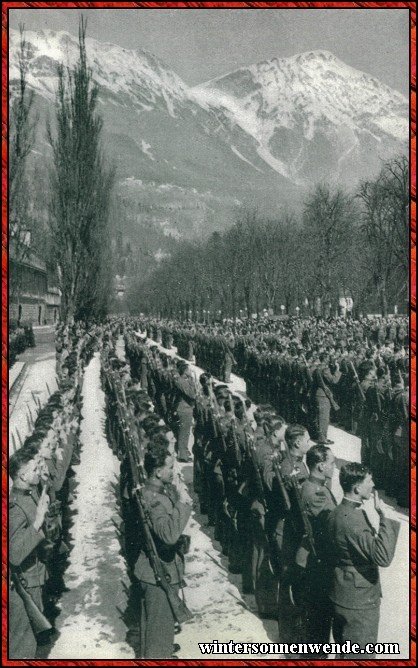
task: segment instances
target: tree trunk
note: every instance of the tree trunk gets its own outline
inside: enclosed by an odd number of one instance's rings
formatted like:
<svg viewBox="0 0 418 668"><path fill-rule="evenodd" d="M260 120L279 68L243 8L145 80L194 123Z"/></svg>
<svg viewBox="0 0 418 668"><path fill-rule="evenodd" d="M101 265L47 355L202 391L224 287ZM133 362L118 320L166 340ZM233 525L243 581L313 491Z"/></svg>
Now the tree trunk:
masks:
<svg viewBox="0 0 418 668"><path fill-rule="evenodd" d="M251 316L251 294L250 287L251 286L248 285L244 286L244 294L245 302L247 313L247 317L250 318Z"/></svg>
<svg viewBox="0 0 418 668"><path fill-rule="evenodd" d="M235 324L236 318L236 305L237 307L236 300L236 291L235 284L233 284L233 287L231 293L231 299L232 315L233 321Z"/></svg>
<svg viewBox="0 0 418 668"><path fill-rule="evenodd" d="M381 309L383 318L384 317L386 317L388 313L387 293L386 290L386 280L382 279L380 286L380 287Z"/></svg>

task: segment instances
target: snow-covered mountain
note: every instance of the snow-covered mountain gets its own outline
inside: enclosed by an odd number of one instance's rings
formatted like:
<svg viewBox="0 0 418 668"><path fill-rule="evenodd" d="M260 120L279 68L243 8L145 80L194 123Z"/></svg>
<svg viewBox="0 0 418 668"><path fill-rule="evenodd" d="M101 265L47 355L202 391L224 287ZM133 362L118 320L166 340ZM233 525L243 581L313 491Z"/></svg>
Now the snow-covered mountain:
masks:
<svg viewBox="0 0 418 668"><path fill-rule="evenodd" d="M120 192L135 204L139 202L145 207L137 217L140 223L160 230L162 239L172 231L172 237L198 235L222 228L234 220L234 210L239 202L250 201L273 213L286 201L302 202L304 191L319 180L332 179L351 187L361 178L370 176L380 168L381 160L406 149L408 137L408 100L370 76L349 67L326 51L316 51L252 65L192 88L188 87L177 74L151 54L140 49L132 50L86 38L88 62L100 87L99 108L104 120L105 149L116 163ZM57 84L57 63L73 64L78 56L78 38L64 32L26 32L28 48L28 84L36 93L36 102L41 118L51 112ZM18 78L19 32L10 31L10 87L13 94ZM44 131L39 131L35 154L48 152Z"/></svg>
<svg viewBox="0 0 418 668"><path fill-rule="evenodd" d="M209 107L223 109L230 119L256 140L258 155L276 171L293 180L311 181L321 175L345 181L345 173L354 169L356 177L370 170L370 160L379 157L384 158L405 145L408 139L408 102L406 98L369 75L349 67L328 51L313 51L287 58L275 59L238 70L194 88L195 99Z"/></svg>
<svg viewBox="0 0 418 668"><path fill-rule="evenodd" d="M140 49L131 51L110 43L105 43L87 38L87 49L89 65L94 73L94 78L109 101L119 105L132 104L140 111L151 110L163 99L169 112L173 114L173 107L178 102L183 102L187 94L187 87L175 73L164 66L151 54ZM38 93L49 99L55 99L56 83L56 67L59 62L72 66L78 58L78 39L69 33L62 31L56 32L45 30L40 32L26 31L25 36L28 47L28 84ZM18 78L18 56L20 36L17 31L11 29L9 59L10 66L9 75L11 80Z"/></svg>

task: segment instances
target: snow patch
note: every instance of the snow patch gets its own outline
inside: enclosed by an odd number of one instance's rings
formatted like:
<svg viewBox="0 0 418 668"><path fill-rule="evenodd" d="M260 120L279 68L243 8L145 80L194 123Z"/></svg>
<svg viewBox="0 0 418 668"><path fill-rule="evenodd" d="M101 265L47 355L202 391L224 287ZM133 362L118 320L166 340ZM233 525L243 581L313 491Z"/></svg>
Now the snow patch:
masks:
<svg viewBox="0 0 418 668"><path fill-rule="evenodd" d="M380 128L386 133L391 135L397 139L404 142L408 141L409 131L409 122L407 118L396 117L394 116L381 116L373 120L374 124Z"/></svg>
<svg viewBox="0 0 418 668"><path fill-rule="evenodd" d="M142 139L141 144L141 149L144 154L152 160L154 161L155 160L154 156L151 151L151 145L146 142L146 141Z"/></svg>
<svg viewBox="0 0 418 668"><path fill-rule="evenodd" d="M245 162L258 171L258 172L263 173L261 169L260 169L256 166L249 160L242 155L235 146L231 145L231 149L241 160Z"/></svg>
<svg viewBox="0 0 418 668"><path fill-rule="evenodd" d="M13 454L15 445L18 450L21 444L33 431L31 424L31 416L35 420L39 409L37 403L38 400L42 406L46 405L49 397L57 388L55 354L48 354L45 359L40 360L28 366L28 370L21 373L25 374L19 395L16 399L16 403L11 405L9 416L9 455Z"/></svg>
<svg viewBox="0 0 418 668"><path fill-rule="evenodd" d="M292 177L291 176L287 167L283 162L275 158L265 146L259 145L257 148L257 152L262 159L268 164L277 172L288 178Z"/></svg>
<svg viewBox="0 0 418 668"><path fill-rule="evenodd" d="M72 503L74 522L70 530L72 548L69 557L69 565L63 577L67 588L59 602L60 614L56 621L56 626L60 634L50 652L49 659L134 658L133 650L124 640L127 629L120 617L120 609L126 609L126 598L122 585L123 581L129 587L125 562L121 555L114 524L118 519L115 490L119 478L120 464L108 445L105 433L105 397L100 380L100 354L96 352L85 371L83 386L83 400L80 438L81 444L80 463L75 466L76 496Z"/></svg>
<svg viewBox="0 0 418 668"><path fill-rule="evenodd" d="M160 263L161 261L170 257L170 253L167 253L160 248L154 253L154 257L157 262Z"/></svg>

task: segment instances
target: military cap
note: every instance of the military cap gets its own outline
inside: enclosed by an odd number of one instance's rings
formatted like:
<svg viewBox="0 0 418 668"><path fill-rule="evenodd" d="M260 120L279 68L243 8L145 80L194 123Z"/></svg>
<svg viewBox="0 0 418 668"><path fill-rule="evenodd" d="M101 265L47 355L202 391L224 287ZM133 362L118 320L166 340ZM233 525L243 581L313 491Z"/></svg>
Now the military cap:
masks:
<svg viewBox="0 0 418 668"><path fill-rule="evenodd" d="M211 378L211 376L209 373L205 372L199 376L199 382L200 382L202 386L204 386L208 384Z"/></svg>
<svg viewBox="0 0 418 668"><path fill-rule="evenodd" d="M189 365L183 360L181 360L177 362L177 368L179 372L180 373L184 371L188 368Z"/></svg>
<svg viewBox="0 0 418 668"><path fill-rule="evenodd" d="M219 385L215 387L214 391L216 398L227 398L229 395L229 391L227 386L225 385Z"/></svg>

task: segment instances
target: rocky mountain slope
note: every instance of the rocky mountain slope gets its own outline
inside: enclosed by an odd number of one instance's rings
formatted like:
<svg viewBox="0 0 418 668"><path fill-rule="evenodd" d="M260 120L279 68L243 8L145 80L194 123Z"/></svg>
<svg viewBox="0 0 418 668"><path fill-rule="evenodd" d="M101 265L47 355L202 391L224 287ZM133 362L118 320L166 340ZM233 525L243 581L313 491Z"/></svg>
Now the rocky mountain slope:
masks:
<svg viewBox="0 0 418 668"><path fill-rule="evenodd" d="M315 51L245 67L193 88L188 87L176 73L151 54L138 48L130 51L119 46L87 38L87 57L100 88L99 110L104 120L104 142L107 153L116 163L118 188L123 198L132 205L131 227L139 224L142 234L152 227L155 246L167 238L196 237L227 226L234 221L237 207L244 202L273 214L285 203L300 203L306 190L318 181L330 179L351 187L361 178L369 176L378 170L382 160L407 148L408 135L408 100L367 74L354 70L326 51ZM35 91L40 120L34 159L48 154L44 126L46 115L53 116L53 104L57 82L57 63L72 64L78 58L77 38L65 32L26 32L28 47L28 84ZM9 76L11 93L16 88L19 32L10 31Z"/></svg>

